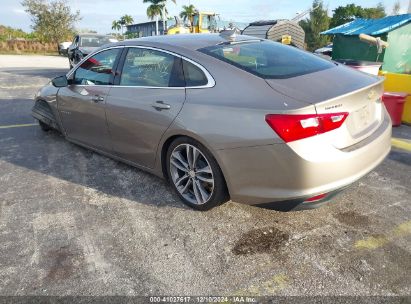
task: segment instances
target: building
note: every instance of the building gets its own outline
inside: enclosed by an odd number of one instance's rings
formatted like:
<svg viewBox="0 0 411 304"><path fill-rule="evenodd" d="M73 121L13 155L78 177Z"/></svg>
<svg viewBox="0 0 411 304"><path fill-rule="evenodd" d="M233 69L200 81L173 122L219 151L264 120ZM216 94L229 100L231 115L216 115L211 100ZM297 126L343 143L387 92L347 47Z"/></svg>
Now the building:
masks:
<svg viewBox="0 0 411 304"><path fill-rule="evenodd" d="M141 38L139 37L155 36L156 34L156 21L148 21L150 22L139 23L137 24L127 25L127 32L132 33L137 35L135 36ZM159 35L163 35L164 34L163 25L163 21L161 20L159 21L158 22L158 27ZM166 24L166 29L167 27L167 23L171 22L169 20L165 22Z"/></svg>
<svg viewBox="0 0 411 304"><path fill-rule="evenodd" d="M303 29L295 22L288 20L270 20L268 21L259 21L251 23L242 31L242 34L275 41L280 42L287 36L290 38L288 43L299 48L304 49L304 45L305 33Z"/></svg>
<svg viewBox="0 0 411 304"><path fill-rule="evenodd" d="M135 36L139 38L141 37L154 36L156 33L156 21L150 21L148 22L139 23L137 24L127 25L127 32L130 33L135 34ZM233 25L239 29L239 30L243 30L249 23L229 21L217 20L217 29L220 30L227 28L229 25ZM175 25L176 21L173 19L166 21L166 29ZM158 23L159 31L159 35L164 35L163 27L163 23L161 19Z"/></svg>
<svg viewBox="0 0 411 304"><path fill-rule="evenodd" d="M375 61L383 63L382 70L390 72L411 74L411 14L405 14L401 15L390 16L378 19L361 19L359 18L347 23L321 33L322 35L333 35L333 44L332 59L337 60L347 59L367 61ZM389 44L388 48L378 55L377 47L363 42L359 38L359 34L366 34L374 37L378 37L385 41Z"/></svg>

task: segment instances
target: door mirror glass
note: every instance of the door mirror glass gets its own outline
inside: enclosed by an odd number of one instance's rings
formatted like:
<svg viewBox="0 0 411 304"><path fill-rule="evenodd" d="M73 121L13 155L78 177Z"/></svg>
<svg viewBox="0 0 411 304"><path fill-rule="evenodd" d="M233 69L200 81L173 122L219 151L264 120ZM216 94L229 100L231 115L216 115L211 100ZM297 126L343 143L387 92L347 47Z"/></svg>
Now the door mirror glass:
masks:
<svg viewBox="0 0 411 304"><path fill-rule="evenodd" d="M62 76L57 77L53 79L52 78L52 82L53 86L58 87L66 87L68 84L68 80L66 76L64 75Z"/></svg>

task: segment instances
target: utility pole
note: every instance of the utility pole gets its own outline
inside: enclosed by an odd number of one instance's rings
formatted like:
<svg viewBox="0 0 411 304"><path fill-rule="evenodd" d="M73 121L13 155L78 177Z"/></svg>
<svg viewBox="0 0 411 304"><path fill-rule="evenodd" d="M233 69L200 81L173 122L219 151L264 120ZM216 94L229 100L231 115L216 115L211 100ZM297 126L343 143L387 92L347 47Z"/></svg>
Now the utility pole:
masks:
<svg viewBox="0 0 411 304"><path fill-rule="evenodd" d="M408 13L410 13L411 15L411 0L409 0Z"/></svg>

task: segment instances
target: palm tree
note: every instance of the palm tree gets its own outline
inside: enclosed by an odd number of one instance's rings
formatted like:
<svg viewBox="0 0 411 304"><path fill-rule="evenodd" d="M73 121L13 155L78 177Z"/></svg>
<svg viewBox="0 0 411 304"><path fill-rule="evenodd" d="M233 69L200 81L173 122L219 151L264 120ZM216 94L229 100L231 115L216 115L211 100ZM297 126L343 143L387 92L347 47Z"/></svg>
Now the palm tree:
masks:
<svg viewBox="0 0 411 304"><path fill-rule="evenodd" d="M183 5L183 9L180 14L179 16L185 21L188 19L189 21L192 15L193 16L196 12L197 10L194 5L191 4L187 6L185 5Z"/></svg>
<svg viewBox="0 0 411 304"><path fill-rule="evenodd" d="M143 0L143 3L150 3L150 5L148 7L146 12L149 19L150 18L152 20L156 19L156 35L158 35L158 16L162 14L162 9L163 9L161 5L163 1L159 0Z"/></svg>
<svg viewBox="0 0 411 304"><path fill-rule="evenodd" d="M118 20L114 20L112 23L112 30L119 31L121 30L122 26Z"/></svg>
<svg viewBox="0 0 411 304"><path fill-rule="evenodd" d="M120 21L120 23L124 26L131 24L135 21L134 20L132 16L125 14L127 15L122 16L119 21Z"/></svg>
<svg viewBox="0 0 411 304"><path fill-rule="evenodd" d="M158 35L158 17L162 15L163 25L163 30L165 30L165 24L166 16L168 12L166 8L166 4L167 0L143 0L143 3L150 3L149 7L147 9L147 16L152 20L156 19L156 35ZM175 3L176 3L176 0L171 0Z"/></svg>
<svg viewBox="0 0 411 304"><path fill-rule="evenodd" d="M118 22L120 23L122 31L123 38L124 40L123 28L128 25L133 23L134 21L133 17L129 15L125 15L123 16L122 16Z"/></svg>

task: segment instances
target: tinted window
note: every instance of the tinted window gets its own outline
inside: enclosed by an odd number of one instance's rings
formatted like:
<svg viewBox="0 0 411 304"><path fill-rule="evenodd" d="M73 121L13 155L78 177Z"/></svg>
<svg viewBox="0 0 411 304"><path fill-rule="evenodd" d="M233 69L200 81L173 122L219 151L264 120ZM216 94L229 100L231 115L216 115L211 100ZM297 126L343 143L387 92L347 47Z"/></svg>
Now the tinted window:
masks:
<svg viewBox="0 0 411 304"><path fill-rule="evenodd" d="M294 47L287 46L270 41L257 41L253 42L247 42L235 44L227 44L208 47L201 50L203 52L240 68L264 78L287 78L310 73L330 68L334 66L332 62L319 58L312 54L300 50Z"/></svg>
<svg viewBox="0 0 411 304"><path fill-rule="evenodd" d="M202 86L207 85L208 81L206 76L200 68L189 62L185 60L183 60L184 75L185 77L186 85L187 87L196 86Z"/></svg>
<svg viewBox="0 0 411 304"><path fill-rule="evenodd" d="M116 59L120 49L111 49L99 53L91 57L81 64L81 66L76 70L74 78L74 84L89 85L109 85L112 74L112 70L114 66Z"/></svg>
<svg viewBox="0 0 411 304"><path fill-rule="evenodd" d="M123 69L121 76L120 85L127 86L138 86L161 87L185 87L181 59L170 54L155 50L140 48L130 48L126 56Z"/></svg>
<svg viewBox="0 0 411 304"><path fill-rule="evenodd" d="M111 43L108 37L89 36L82 36L81 39L80 46L85 47L97 47L102 46L105 44Z"/></svg>

